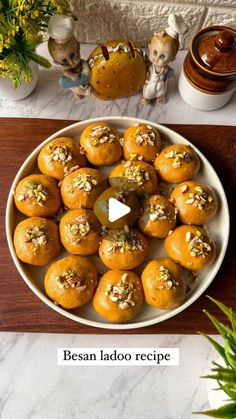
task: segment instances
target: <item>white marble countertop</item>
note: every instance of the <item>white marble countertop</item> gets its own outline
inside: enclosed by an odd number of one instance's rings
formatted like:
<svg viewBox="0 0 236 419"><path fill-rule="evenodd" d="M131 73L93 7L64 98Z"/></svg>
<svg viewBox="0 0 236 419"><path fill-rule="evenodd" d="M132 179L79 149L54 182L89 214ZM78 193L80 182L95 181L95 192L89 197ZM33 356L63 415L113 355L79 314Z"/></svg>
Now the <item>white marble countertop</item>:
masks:
<svg viewBox="0 0 236 419"><path fill-rule="evenodd" d="M186 419L203 417L199 415L193 416L191 412L204 410L209 407L207 401L206 382L199 378L210 370L210 361L218 357L205 339L199 336L153 335L110 336L82 335L59 335L20 333L0 333L0 419L7 419L172 419ZM79 120L100 116L115 115L135 116L161 123L183 123L235 125L236 95L227 106L217 111L204 113L191 108L182 101L177 91L177 79L185 52L180 52L178 58L174 63L176 77L169 82L169 102L164 105L148 106L143 107L139 105L140 95L112 102L103 102L92 97L77 101L70 92L62 92L59 88L57 82L60 69L53 66L49 71L41 70L38 85L33 94L23 101L11 102L0 98L0 117L34 117ZM180 365L176 367L116 367L112 366L102 367L57 367L57 347L180 347ZM92 46L83 46L82 55L86 57ZM41 52L45 53L44 45Z"/></svg>
<svg viewBox="0 0 236 419"><path fill-rule="evenodd" d="M127 98L114 101L103 101L96 99L93 95L82 100L77 100L70 91L61 90L58 84L58 79L61 72L61 67L57 66L52 66L51 70L40 70L40 75L38 84L33 94L24 100L16 102L10 102L0 97L0 116L49 118L58 119L82 120L95 117L104 116L117 116L122 115L143 118L154 122L163 123L195 124L234 125L236 120L236 94L224 108L211 112L205 112L194 109L185 103L181 98L177 89L177 81L186 51L181 51L178 55L177 59L172 64L175 71L175 76L170 80L168 91L169 99L167 103L163 105L148 105L144 106L140 105L140 94ZM82 47L82 57L86 58L94 47L87 45ZM40 47L40 53L49 58L45 45Z"/></svg>

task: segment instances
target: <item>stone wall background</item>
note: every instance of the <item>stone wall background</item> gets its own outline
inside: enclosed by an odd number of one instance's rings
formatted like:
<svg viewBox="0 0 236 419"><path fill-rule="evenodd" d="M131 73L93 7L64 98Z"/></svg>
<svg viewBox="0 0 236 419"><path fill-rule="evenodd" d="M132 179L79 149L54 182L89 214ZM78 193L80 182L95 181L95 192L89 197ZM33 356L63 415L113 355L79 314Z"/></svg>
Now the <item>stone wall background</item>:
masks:
<svg viewBox="0 0 236 419"><path fill-rule="evenodd" d="M127 38L138 41L142 47L147 46L150 38L154 32L166 27L169 13L181 13L189 27L189 31L181 40L181 48L187 48L194 34L200 29L210 25L223 25L236 28L236 0L183 0L179 1L141 0L69 0L74 14L78 17L77 26L77 34L78 38L81 42L98 44L110 39Z"/></svg>

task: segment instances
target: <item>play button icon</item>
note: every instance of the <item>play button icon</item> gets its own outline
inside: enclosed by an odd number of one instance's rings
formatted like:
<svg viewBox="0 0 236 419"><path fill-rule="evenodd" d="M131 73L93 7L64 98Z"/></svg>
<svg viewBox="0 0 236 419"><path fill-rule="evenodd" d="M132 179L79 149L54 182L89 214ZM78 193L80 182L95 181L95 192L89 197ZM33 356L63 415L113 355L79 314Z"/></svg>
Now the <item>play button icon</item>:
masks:
<svg viewBox="0 0 236 419"><path fill-rule="evenodd" d="M131 212L131 211L130 207L117 200L113 198L109 198L108 205L108 218L110 222L113 222L121 218Z"/></svg>

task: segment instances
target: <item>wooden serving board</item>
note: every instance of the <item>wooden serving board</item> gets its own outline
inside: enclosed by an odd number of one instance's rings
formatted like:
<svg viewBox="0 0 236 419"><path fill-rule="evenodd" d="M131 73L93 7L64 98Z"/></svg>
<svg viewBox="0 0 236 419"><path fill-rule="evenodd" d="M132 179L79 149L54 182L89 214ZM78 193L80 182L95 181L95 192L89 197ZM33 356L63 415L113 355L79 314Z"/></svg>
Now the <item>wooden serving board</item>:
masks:
<svg viewBox="0 0 236 419"><path fill-rule="evenodd" d="M114 331L94 328L74 322L55 312L35 296L25 283L18 273L11 258L6 241L5 228L5 206L11 184L20 166L37 145L54 132L73 123L73 121L34 119L1 118L0 131L0 164L1 176L0 215L1 219L0 254L0 331L7 331L66 333L93 333L147 334L151 333L192 334L199 330L208 333L215 333L214 329L201 310L206 308L223 320L216 307L203 295L193 304L189 308L178 315L164 322L146 328L130 330ZM224 126L177 125L167 125L172 129L183 135L200 149L212 164L221 179L227 195L231 214L231 229L230 240L226 256L220 271L207 291L208 294L236 309L236 208L235 194L236 190L236 127Z"/></svg>

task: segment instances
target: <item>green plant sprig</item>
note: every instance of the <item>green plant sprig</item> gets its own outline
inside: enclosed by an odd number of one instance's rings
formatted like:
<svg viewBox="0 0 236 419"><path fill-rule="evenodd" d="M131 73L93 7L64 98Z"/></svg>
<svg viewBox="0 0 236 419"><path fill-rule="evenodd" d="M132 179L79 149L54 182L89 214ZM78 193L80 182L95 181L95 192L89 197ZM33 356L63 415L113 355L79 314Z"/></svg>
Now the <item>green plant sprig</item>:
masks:
<svg viewBox="0 0 236 419"><path fill-rule="evenodd" d="M217 409L200 412L193 412L198 414L207 415L214 418L232 419L236 419L236 312L222 303L208 296L211 301L217 305L220 310L224 313L229 323L228 325L222 323L214 316L210 314L207 310L203 310L221 336L224 338L224 346L220 344L209 336L203 333L199 332L198 333L205 337L217 351L224 361L224 367L213 361L213 366L211 370L212 374L207 375L201 378L213 379L217 381L218 387L216 390L223 390L229 397L228 403Z"/></svg>
<svg viewBox="0 0 236 419"><path fill-rule="evenodd" d="M14 87L18 87L22 81L31 82L33 75L30 65L31 60L48 69L51 65L48 60L36 53L35 49L43 41L42 34L47 30L49 18L56 13L71 14L67 0L0 0L0 77L7 77L12 80Z"/></svg>

